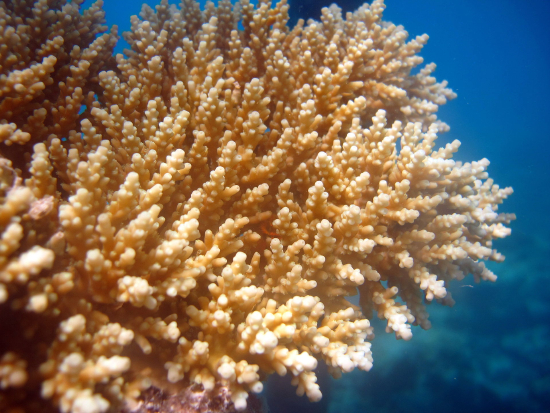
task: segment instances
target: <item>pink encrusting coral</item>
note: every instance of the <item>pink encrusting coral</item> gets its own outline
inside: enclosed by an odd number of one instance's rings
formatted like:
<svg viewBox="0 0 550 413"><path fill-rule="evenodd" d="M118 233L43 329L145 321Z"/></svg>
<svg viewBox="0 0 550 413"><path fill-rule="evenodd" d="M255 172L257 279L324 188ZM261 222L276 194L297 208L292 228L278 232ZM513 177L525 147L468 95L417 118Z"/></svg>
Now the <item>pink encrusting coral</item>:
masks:
<svg viewBox="0 0 550 413"><path fill-rule="evenodd" d="M375 337L369 320L375 312L399 340L412 338L411 324L430 328L426 302L454 303L445 285L472 273L476 280L496 280L483 262L505 259L493 247L493 240L509 235L513 214L497 214L497 207L513 190L496 186L487 174L488 160L461 164L451 158L461 145L457 140L437 149L437 136L449 128L435 117L438 107L456 95L432 76L433 63L411 73L423 62L418 54L427 40L426 34L409 41L405 29L382 20L383 1L376 0L343 17L336 5L324 10L321 19L288 27L288 4L222 0L201 10L193 0L183 0L179 8L164 1L153 10L146 5L124 36L131 48L124 55L110 56L116 35L105 33L100 1L80 14L81 1L23 0L0 4L3 47L0 54L0 324L0 410L102 413L111 410L140 411L178 403L179 408L213 409L216 402L227 411L249 409L248 394L261 392L264 378L273 373L291 376L298 393L316 402L321 396L314 371L323 362L334 376L373 365L370 341ZM347 299L360 294L359 306Z"/></svg>

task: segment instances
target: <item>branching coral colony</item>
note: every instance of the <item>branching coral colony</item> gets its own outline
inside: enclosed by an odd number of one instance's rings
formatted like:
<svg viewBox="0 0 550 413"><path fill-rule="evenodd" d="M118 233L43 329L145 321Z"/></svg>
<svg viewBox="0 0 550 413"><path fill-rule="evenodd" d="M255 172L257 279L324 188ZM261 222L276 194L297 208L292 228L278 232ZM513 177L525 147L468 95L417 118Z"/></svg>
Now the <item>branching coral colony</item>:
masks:
<svg viewBox="0 0 550 413"><path fill-rule="evenodd" d="M225 389L237 410L246 410L248 393L262 391L262 380L272 373L291 375L298 392L315 401L321 398L314 371L319 363L326 363L332 374L372 368L370 319L374 311L400 339L411 339L411 324L430 328L425 302L453 303L444 285L471 273L477 281L497 278L482 262L504 259L492 246L493 239L508 236L511 214L496 214L497 207L513 190L500 188L487 176L488 160L463 164L452 160L458 141L437 149L434 142L448 127L436 118L435 111L455 94L432 77L433 63L411 74L423 61L417 54L429 38L425 34L409 41L403 27L382 21L383 1L376 0L343 17L336 6L323 10L321 21L299 22L295 28L287 28L288 6L285 0L273 5L269 1L208 4L202 12L194 0L183 0L178 8L164 1L154 10L145 5L124 37L132 49L112 57L117 31L106 32L101 1L81 12L81 0L18 0L0 3L0 146L0 411L52 411L97 413L139 406L141 392L149 387L202 385L206 392ZM346 298L360 293L360 306L352 305Z"/></svg>

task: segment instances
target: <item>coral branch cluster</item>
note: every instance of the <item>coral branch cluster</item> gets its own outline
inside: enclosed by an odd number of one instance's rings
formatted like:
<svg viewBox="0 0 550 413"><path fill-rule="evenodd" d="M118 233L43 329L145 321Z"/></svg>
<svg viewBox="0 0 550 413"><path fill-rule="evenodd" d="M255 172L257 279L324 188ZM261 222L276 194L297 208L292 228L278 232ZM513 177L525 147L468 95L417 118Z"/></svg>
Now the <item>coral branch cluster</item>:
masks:
<svg viewBox="0 0 550 413"><path fill-rule="evenodd" d="M405 29L382 20L384 1L376 0L343 17L336 5L324 10L320 21L301 22L289 29L286 0L277 3L221 0L201 10L193 0L183 0L178 8L163 1L154 10L145 5L124 37L131 49L111 58L116 33L105 33L100 1L81 13L81 1L23 0L0 3L3 46L0 52L0 329L0 410L18 407L44 411L43 398L63 412L101 413L116 407L139 408L142 393L150 387L200 386L207 392L223 388L237 410L246 410L249 392L260 392L268 374L291 375L298 394L315 401L322 398L314 370L324 362L333 375L372 367L370 318L376 313L399 339L411 339L411 325L431 327L425 304L434 301L452 305L446 283L472 273L476 280L497 279L483 262L504 260L491 243L509 234L510 214L497 214L497 207L513 190L499 188L487 175L488 160L463 164L452 159L460 144L457 140L437 149L437 135L449 129L434 114L454 93L432 77L433 63L411 73L423 60L417 55L427 40L426 34L409 41ZM353 304L347 299L359 294L359 301Z"/></svg>

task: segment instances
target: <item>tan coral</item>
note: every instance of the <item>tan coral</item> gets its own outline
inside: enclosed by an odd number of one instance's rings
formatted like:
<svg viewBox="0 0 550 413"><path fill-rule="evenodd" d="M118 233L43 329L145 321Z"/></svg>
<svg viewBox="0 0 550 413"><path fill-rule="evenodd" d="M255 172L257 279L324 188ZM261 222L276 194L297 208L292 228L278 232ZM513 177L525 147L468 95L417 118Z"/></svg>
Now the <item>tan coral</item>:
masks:
<svg viewBox="0 0 550 413"><path fill-rule="evenodd" d="M462 164L451 159L460 142L436 149L437 135L448 128L434 114L454 93L430 76L435 67L428 64L415 75L410 72L423 62L418 53L427 40L425 35L409 41L403 28L382 21L384 2L377 0L344 17L336 6L323 10L321 22L299 22L295 28L287 28L288 6L284 0L274 5L264 0L255 5L243 0L234 8L224 0L201 11L193 1L183 0L181 10L163 0L156 11L145 5L140 19L133 16L127 55L116 56L116 72L104 55L113 37L99 36L84 54L73 53L73 77L60 89L69 105L56 107L54 125L41 124L40 109L28 121L37 126L22 136L4 107L0 136L4 143L28 140L34 144L30 163L0 158L0 308L17 327L0 364L0 380L35 399L22 371L41 384L41 396L63 411L102 413L113 407L142 405L152 390L139 395L152 384L167 391L173 383L226 394L237 410L246 410L248 394L260 392L267 374L290 375L298 393L316 402L322 397L315 373L318 363L326 363L332 375L373 368L370 340L375 337L369 320L375 312L399 340L412 338L412 325L430 328L426 302L453 303L445 285L471 273L476 280L496 280L483 261L504 259L493 247L493 240L511 234L507 225L514 215L497 213L498 206L513 190L499 188L487 175L488 160ZM54 36L44 46L44 62L26 60L25 99L36 100L52 75L53 55L65 62L64 41ZM97 3L83 18L97 36L102 15ZM88 105L78 126L69 110ZM17 351L22 343L37 346L34 355ZM96 100L87 92L97 82L102 87ZM40 94L44 108L52 108L52 102ZM97 57L107 60L99 74ZM359 293L359 306L347 301ZM16 403L15 394L0 403ZM74 12L77 1L66 12Z"/></svg>
<svg viewBox="0 0 550 413"><path fill-rule="evenodd" d="M77 128L80 108L91 108L97 76L105 63L113 64L111 55L116 39L116 32L106 33L102 2L98 2L81 14L80 7L81 2L58 1L55 5L45 0L27 1L19 0L13 2L3 3L0 7L0 29L4 37L2 42L5 46L0 57L1 88L0 99L0 142L13 148L2 148L2 153L13 157L22 153L20 148L13 147L23 145L29 151L29 143L41 142L53 136L61 138Z"/></svg>

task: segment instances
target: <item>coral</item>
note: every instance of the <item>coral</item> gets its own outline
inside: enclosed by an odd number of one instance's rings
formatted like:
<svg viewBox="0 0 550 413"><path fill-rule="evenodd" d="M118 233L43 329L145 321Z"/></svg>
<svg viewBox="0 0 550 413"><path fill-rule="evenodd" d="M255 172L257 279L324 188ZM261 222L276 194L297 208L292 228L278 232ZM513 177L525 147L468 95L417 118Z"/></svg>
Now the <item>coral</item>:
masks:
<svg viewBox="0 0 550 413"><path fill-rule="evenodd" d="M94 93L99 93L97 74L107 67L115 67L112 52L117 39L115 27L107 34L101 0L96 1L90 8L81 12L80 7L83 1L51 0L17 0L0 3L0 32L2 36L2 48L0 52L0 142L12 147L3 149L2 154L15 158L22 155L22 151L32 152L32 144L43 141L53 136L64 138L78 128L81 115L87 115L94 102Z"/></svg>
<svg viewBox="0 0 550 413"><path fill-rule="evenodd" d="M148 413L152 411L159 412L186 413L235 413L237 412L232 401L227 387L218 385L212 390L207 392L200 384L195 384L184 388L174 394L168 393L153 387L143 391L140 402L130 410L124 408L123 412L140 413ZM260 401L252 394L247 401L248 403L246 413L259 413L263 411Z"/></svg>
<svg viewBox="0 0 550 413"><path fill-rule="evenodd" d="M314 373L319 362L326 363L334 377L357 368L368 371L374 365L369 342L375 337L369 321L375 311L399 340L412 338L411 324L430 328L425 304L433 301L453 305L446 284L472 273L476 280L496 280L483 262L505 259L492 247L493 240L510 235L511 214L498 214L497 207L513 190L496 186L487 174L488 160L463 164L452 159L460 144L458 140L437 149L435 139L449 127L436 119L437 107L456 95L432 77L433 63L411 73L423 60L417 55L428 39L425 35L409 41L404 28L382 21L383 1L376 0L343 17L336 6L323 10L321 22L310 21L289 29L287 1L232 4L225 0L201 10L193 0L183 0L179 9L163 0L154 10L146 5L124 37L131 47L114 62L107 56L116 34L102 34L100 2L80 16L77 2L37 0L2 4L5 44L13 48L2 55L2 85L0 99L0 116L5 126L0 167L0 328L10 333L0 336L0 409L22 406L29 411L59 408L64 413L101 413L117 408L137 411L173 398L166 393L179 394L208 409L204 393L230 409L246 410L249 393L259 393L268 374L291 375L298 394L317 402L322 396ZM49 29L26 38L32 18ZM19 56L20 66L9 66L12 56ZM86 47L75 44L74 30ZM14 42L15 31L27 41ZM358 306L347 300L359 294ZM44 109L52 116L36 118Z"/></svg>

